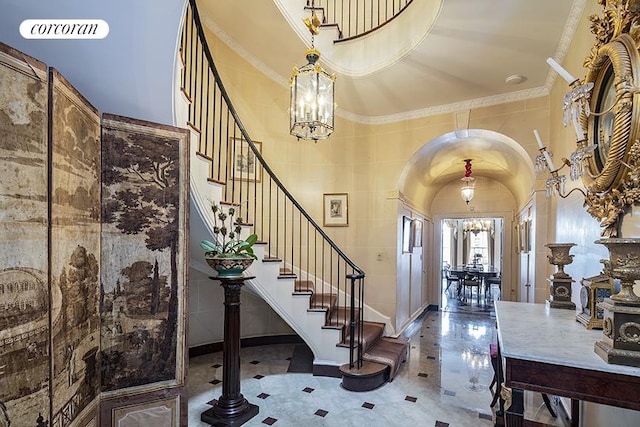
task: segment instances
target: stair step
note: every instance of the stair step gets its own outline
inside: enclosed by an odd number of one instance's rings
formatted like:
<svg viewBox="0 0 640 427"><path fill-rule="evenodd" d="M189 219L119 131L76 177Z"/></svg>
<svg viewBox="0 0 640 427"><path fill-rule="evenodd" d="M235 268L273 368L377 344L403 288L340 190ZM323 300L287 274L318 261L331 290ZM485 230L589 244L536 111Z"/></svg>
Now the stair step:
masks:
<svg viewBox="0 0 640 427"><path fill-rule="evenodd" d="M222 186L226 185L226 183L225 181L217 180L213 178L207 178L207 182L209 182L215 184L222 185Z"/></svg>
<svg viewBox="0 0 640 427"><path fill-rule="evenodd" d="M341 306L334 309L330 314L326 326L338 327L342 327L349 324L351 316L351 311L350 307ZM360 310L355 308L354 318L357 324L359 317Z"/></svg>
<svg viewBox="0 0 640 427"><path fill-rule="evenodd" d="M299 294L313 294L314 290L314 285L312 281L306 280L295 280L294 285L294 293Z"/></svg>
<svg viewBox="0 0 640 427"><path fill-rule="evenodd" d="M355 332L356 336L356 342L360 343L363 347L363 352L366 352L383 334L385 325L377 322L362 322L362 335L360 338L358 335L360 331L357 327ZM348 327L345 333L345 339L337 346L350 348L351 341Z"/></svg>
<svg viewBox="0 0 640 427"><path fill-rule="evenodd" d="M291 269L286 267L280 267L279 272L278 279L282 279L297 278L297 274L293 273Z"/></svg>
<svg viewBox="0 0 640 427"><path fill-rule="evenodd" d="M363 360L386 364L390 366L389 381L393 380L402 363L407 360L408 350L408 342L402 339L387 337L382 337L373 344L363 355Z"/></svg>
<svg viewBox="0 0 640 427"><path fill-rule="evenodd" d="M334 306L338 296L331 294L322 294L314 293L310 299L310 309L317 309L330 310Z"/></svg>
<svg viewBox="0 0 640 427"><path fill-rule="evenodd" d="M339 369L342 375L342 387L348 390L357 392L374 390L387 382L390 369L388 365L371 361L363 361L362 366L358 369L356 364L352 369L348 364L341 365Z"/></svg>

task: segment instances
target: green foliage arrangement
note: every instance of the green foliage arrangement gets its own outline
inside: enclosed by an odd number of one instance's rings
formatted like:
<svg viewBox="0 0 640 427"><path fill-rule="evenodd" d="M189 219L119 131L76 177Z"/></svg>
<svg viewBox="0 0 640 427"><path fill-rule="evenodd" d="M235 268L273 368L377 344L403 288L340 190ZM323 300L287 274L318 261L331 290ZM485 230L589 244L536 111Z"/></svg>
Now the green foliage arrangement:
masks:
<svg viewBox="0 0 640 427"><path fill-rule="evenodd" d="M214 222L213 233L216 239L215 243L204 239L200 244L205 251L205 258L250 258L257 259L252 247L257 241L257 234L252 234L245 239L240 239L242 219L238 217L234 219L235 210L232 206L225 213L218 204L212 202L211 209L213 214Z"/></svg>

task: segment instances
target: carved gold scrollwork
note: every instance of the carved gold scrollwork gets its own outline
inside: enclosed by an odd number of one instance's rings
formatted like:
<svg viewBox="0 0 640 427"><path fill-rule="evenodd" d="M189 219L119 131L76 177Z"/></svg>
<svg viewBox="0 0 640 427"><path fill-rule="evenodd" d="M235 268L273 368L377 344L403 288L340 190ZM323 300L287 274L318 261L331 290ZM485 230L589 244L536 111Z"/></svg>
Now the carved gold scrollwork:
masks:
<svg viewBox="0 0 640 427"><path fill-rule="evenodd" d="M597 38L584 63L588 70L583 83L594 83L591 105L592 115L580 119L588 123L588 144L595 145L597 150L588 162L588 172L582 177L587 190L584 202L587 212L597 220L602 228L602 236L617 237L620 219L630 205L640 202L640 161L640 148L631 144L639 138L640 106L640 56L638 52L638 42L640 38L640 2L636 0L597 0L603 7L603 16L591 16L591 31Z"/></svg>
<svg viewBox="0 0 640 427"><path fill-rule="evenodd" d="M626 322L620 326L619 331L619 336L617 340L623 342L636 344L636 345L640 343L640 324L633 322Z"/></svg>
<svg viewBox="0 0 640 427"><path fill-rule="evenodd" d="M512 403L512 390L510 387L506 387L504 383L502 383L501 386L500 397L503 399L504 403L504 409L506 410L510 408Z"/></svg>
<svg viewBox="0 0 640 427"><path fill-rule="evenodd" d="M609 317L608 317L604 319L603 326L603 333L606 337L611 338L613 338L613 323L611 318Z"/></svg>

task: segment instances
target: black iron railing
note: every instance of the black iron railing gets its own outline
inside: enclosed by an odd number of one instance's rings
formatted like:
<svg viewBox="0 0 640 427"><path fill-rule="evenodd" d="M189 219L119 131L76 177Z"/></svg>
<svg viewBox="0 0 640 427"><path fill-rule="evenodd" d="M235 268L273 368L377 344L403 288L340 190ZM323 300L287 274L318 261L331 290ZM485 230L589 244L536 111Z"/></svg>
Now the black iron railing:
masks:
<svg viewBox="0 0 640 427"><path fill-rule="evenodd" d="M236 205L236 212L266 246L266 260L280 261L282 274L297 277L297 286L304 287L303 283L315 293L327 295L343 310L347 307L351 314L347 316L357 327L343 338L350 341L352 355L357 353L356 362L362 359L362 349L356 336L362 336L364 272L344 254L294 198L277 177L261 155L260 146L251 139L236 112L222 83L206 41L195 1L190 0L186 14L181 43L182 59L184 63L182 85L185 92L190 99L189 124L201 134L197 153L210 162L210 181L223 184L223 202Z"/></svg>
<svg viewBox="0 0 640 427"><path fill-rule="evenodd" d="M336 43L349 40L363 36L385 25L405 10L412 0L306 0L306 9L315 9L321 21L323 26L329 26L336 25L340 31Z"/></svg>

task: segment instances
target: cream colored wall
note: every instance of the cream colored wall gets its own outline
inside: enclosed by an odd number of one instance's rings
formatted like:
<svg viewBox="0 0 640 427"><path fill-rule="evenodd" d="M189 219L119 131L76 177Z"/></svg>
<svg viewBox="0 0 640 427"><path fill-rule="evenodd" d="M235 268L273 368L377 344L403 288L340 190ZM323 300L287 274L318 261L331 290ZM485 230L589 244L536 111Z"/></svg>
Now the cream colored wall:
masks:
<svg viewBox="0 0 640 427"><path fill-rule="evenodd" d="M223 43L216 40L212 45L213 54L233 103L252 138L263 142L262 148L264 157L286 187L318 223L322 218L322 192L349 192L349 227L332 227L324 229L354 262L366 272L367 302L375 309L391 317L399 326L414 313L398 312L398 300L403 294L403 281L398 279L398 267L405 271L405 266L397 263L398 236L389 230L397 230L400 199L398 184L402 172L411 156L428 141L455 130L454 114L446 114L381 125L368 125L351 122L337 116L336 130L329 140L316 142L298 141L288 134L288 88L267 77L232 51ZM532 129L544 127L548 121L548 101L545 97L503 105L479 108L470 112L469 127L500 132L520 143L533 158L538 152ZM433 273L428 276L422 305L439 303L428 296L438 295L434 291L439 285L439 280L434 280ZM424 201L407 200L407 205L432 220L432 208ZM508 208L511 216L517 208L515 202ZM425 248L434 248L432 239L425 242ZM431 255L438 251L431 249L429 264L433 263ZM382 261L378 261L378 254L382 254ZM435 271L427 265L425 270ZM337 80L336 91L341 86Z"/></svg>
<svg viewBox="0 0 640 427"><path fill-rule="evenodd" d="M409 159L423 144L455 129L454 114L448 114L383 125L367 125L350 122L337 116L336 129L330 140L316 143L297 141L288 134L288 88L266 77L262 73L230 51L224 44L217 42L214 47L214 55L233 102L252 137L263 142L264 156L288 189L316 220L321 220L322 192L348 192L350 196L350 227L324 229L366 273L367 302L376 309L392 317L396 324L403 324L409 310L398 313L398 300L402 309L406 305L397 270L405 271L397 262L398 218L403 204L398 198L398 182L400 174ZM607 256L605 249L592 243L599 237L599 225L586 214L579 197L573 196L567 200L545 199L544 194L545 174L539 174L532 194L525 200L515 200L513 194L505 211L513 214L527 208L526 214L534 218L536 236L530 270L535 286L535 301L543 301L549 293L546 278L553 271L546 258L545 242L573 241L579 245L571 250L576 256L573 264L567 266L566 271L577 279L600 272L599 259ZM573 130L562 127L562 99L567 89L565 82L557 81L550 96L524 101L475 109L470 112L469 128L494 130L518 141L533 159L538 152L532 130L537 129L553 151L556 159L567 157L574 148ZM593 42L586 16L601 11L593 0L588 5L565 64L568 71L578 74L583 60ZM622 417L616 409L587 404L585 410L589 417L583 418L585 427L600 425L595 420L613 416L627 423L620 426L638 425L637 412L626 411ZM439 247L438 217L450 207L439 200L440 193L431 205L417 209L433 220L431 237L425 243L425 251ZM428 304L437 304L435 289L439 286L439 276L431 270L423 296ZM509 291L513 299L517 298L518 260L507 262L505 257L505 263L513 266ZM458 185L442 192L458 195ZM505 215L505 232L511 231L509 216ZM458 206L458 213L470 213ZM408 200L410 206L416 206L415 200ZM514 239L505 235L505 243ZM382 261L377 261L377 254L382 254ZM485 208L494 211L494 204ZM478 207L475 212L480 213L484 208ZM338 79L335 90L341 87Z"/></svg>

